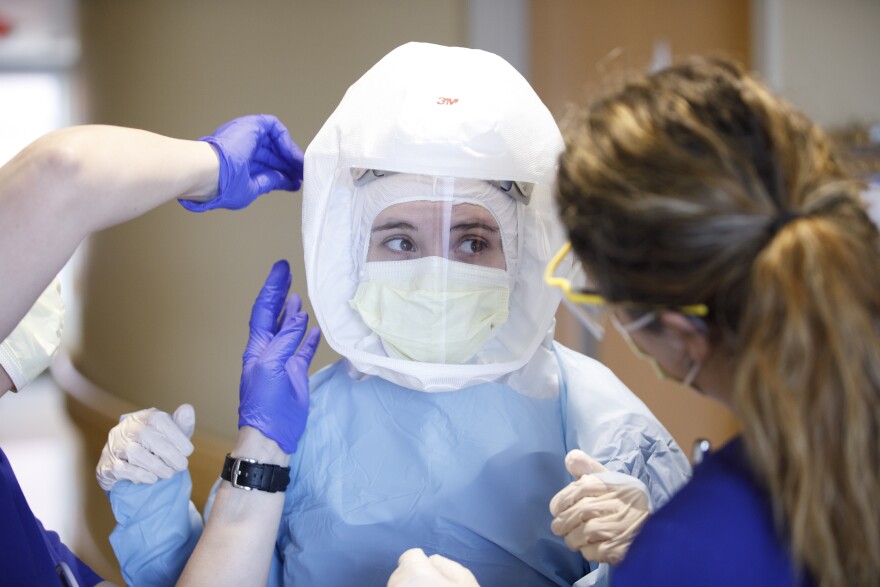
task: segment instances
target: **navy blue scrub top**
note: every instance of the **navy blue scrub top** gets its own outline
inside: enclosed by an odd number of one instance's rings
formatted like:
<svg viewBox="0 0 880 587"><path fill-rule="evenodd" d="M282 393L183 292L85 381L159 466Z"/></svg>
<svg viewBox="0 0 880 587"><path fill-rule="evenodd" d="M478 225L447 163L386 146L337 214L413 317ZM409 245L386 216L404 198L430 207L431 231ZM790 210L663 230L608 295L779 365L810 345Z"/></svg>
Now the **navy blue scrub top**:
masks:
<svg viewBox="0 0 880 587"><path fill-rule="evenodd" d="M775 530L769 496L754 478L740 438L736 438L718 451L709 455L694 471L691 481L647 521L622 562L612 573L612 587L690 586L735 587L761 587L812 586L813 582L803 573L799 577L790 558L787 546Z"/></svg>
<svg viewBox="0 0 880 587"><path fill-rule="evenodd" d="M55 532L45 530L28 505L5 453L0 448L0 544L0 581L5 587L26 586L55 586L64 585L56 568L62 561L67 564L81 587L96 585L103 580L67 549Z"/></svg>

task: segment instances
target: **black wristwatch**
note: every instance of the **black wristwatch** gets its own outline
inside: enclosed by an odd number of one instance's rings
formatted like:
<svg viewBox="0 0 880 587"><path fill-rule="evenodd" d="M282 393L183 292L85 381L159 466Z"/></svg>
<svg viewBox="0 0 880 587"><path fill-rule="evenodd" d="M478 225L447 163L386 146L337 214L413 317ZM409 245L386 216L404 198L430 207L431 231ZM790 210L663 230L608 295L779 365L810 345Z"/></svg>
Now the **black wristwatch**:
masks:
<svg viewBox="0 0 880 587"><path fill-rule="evenodd" d="M221 479L231 482L234 487L250 491L254 489L270 492L285 491L290 481L290 467L268 464L262 464L252 459L231 457L228 453L221 474Z"/></svg>

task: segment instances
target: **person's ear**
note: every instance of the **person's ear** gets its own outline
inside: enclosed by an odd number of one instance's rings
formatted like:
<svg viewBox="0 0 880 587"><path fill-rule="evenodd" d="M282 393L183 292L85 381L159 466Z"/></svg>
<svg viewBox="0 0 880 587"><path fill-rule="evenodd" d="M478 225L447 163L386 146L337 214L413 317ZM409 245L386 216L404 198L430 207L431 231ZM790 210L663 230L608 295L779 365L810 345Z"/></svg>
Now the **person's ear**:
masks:
<svg viewBox="0 0 880 587"><path fill-rule="evenodd" d="M711 352L711 344L708 331L704 324L700 321L692 319L678 312L672 311L662 311L659 317L663 328L676 334L683 346L690 362L704 364Z"/></svg>

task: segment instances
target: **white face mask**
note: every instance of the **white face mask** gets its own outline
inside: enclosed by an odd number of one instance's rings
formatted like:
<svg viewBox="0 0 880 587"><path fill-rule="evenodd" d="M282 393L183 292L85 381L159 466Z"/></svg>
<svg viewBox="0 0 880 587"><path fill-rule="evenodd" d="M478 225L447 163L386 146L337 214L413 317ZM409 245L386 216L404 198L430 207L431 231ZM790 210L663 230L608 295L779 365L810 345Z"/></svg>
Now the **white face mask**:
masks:
<svg viewBox="0 0 880 587"><path fill-rule="evenodd" d="M509 290L507 274L505 270L468 264L435 257L427 257L416 260L366 263L363 277L350 304L360 315L366 325L380 337L389 355L419 362L455 364L464 363L476 354L508 318Z"/></svg>
<svg viewBox="0 0 880 587"><path fill-rule="evenodd" d="M12 382L16 391L20 391L44 371L50 364L60 345L65 307L60 292L60 284L56 278L47 288L7 339L0 343L0 366L5 370Z"/></svg>
<svg viewBox="0 0 880 587"><path fill-rule="evenodd" d="M652 322L656 319L656 315L652 313L646 314L640 318L630 323L625 325L620 322L616 315L612 311L611 316L611 320L614 326L634 354L639 358L645 360L650 364L658 379L662 381L670 378L657 361L657 360L640 349L632 339L631 333L643 328ZM702 366L701 362L692 362L684 379L680 382L687 387L693 387L693 383L700 371Z"/></svg>

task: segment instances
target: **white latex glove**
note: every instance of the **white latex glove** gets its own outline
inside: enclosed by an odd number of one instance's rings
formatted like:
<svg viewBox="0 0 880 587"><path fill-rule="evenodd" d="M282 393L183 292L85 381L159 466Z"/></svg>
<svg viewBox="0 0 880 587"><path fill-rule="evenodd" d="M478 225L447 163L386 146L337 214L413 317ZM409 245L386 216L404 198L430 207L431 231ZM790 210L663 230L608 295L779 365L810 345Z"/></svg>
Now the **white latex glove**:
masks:
<svg viewBox="0 0 880 587"><path fill-rule="evenodd" d="M400 556L397 568L388 580L387 587L479 587L474 575L461 564L436 554L427 557L421 548L414 548L406 551Z"/></svg>
<svg viewBox="0 0 880 587"><path fill-rule="evenodd" d="M565 460L566 467L575 480L555 495L550 504L550 511L555 518L551 525L552 532L564 538L566 545L574 551L579 551L589 561L616 564L622 561L633 539L651 512L650 498L647 489L639 479L620 473L610 472L601 464L582 451L576 449L569 452Z"/></svg>
<svg viewBox="0 0 880 587"><path fill-rule="evenodd" d="M111 429L96 470L97 481L104 490L109 491L117 481L126 480L136 483L155 483L160 478L167 479L177 472L186 469L188 462L187 457L194 451L190 438L194 432L195 417L193 407L188 404L183 404L177 408L172 416L155 408L150 408L122 416L118 425Z"/></svg>
<svg viewBox="0 0 880 587"><path fill-rule="evenodd" d="M61 294L59 279L55 278L37 300L32 307L6 339L0 342L0 367L6 371L13 385L13 391L21 391L48 367L60 347L65 308Z"/></svg>

